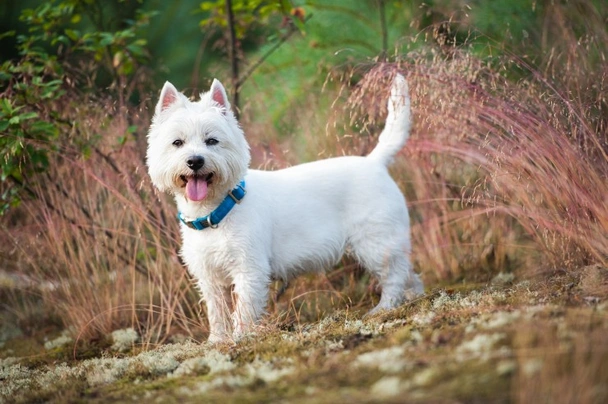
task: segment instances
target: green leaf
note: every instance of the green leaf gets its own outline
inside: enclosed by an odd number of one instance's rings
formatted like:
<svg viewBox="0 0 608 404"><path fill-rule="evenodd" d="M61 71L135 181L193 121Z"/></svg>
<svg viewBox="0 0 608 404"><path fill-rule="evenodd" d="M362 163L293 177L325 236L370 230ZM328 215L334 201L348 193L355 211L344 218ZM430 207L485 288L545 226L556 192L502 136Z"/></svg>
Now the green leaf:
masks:
<svg viewBox="0 0 608 404"><path fill-rule="evenodd" d="M30 130L33 134L42 135L49 138L55 138L59 133L59 129L53 124L49 122L43 121L36 121L31 125Z"/></svg>
<svg viewBox="0 0 608 404"><path fill-rule="evenodd" d="M111 45L114 41L114 37L112 34L104 32L103 32L99 35L101 35L101 39L99 43L100 46L107 46Z"/></svg>
<svg viewBox="0 0 608 404"><path fill-rule="evenodd" d="M6 32L0 33L0 40L1 40L7 37L14 36L15 36L16 32L15 30L11 30Z"/></svg>
<svg viewBox="0 0 608 404"><path fill-rule="evenodd" d="M218 7L217 3L213 2L205 1L200 4L201 11L210 11L217 8Z"/></svg>
<svg viewBox="0 0 608 404"><path fill-rule="evenodd" d="M11 115L14 110L12 104L8 98L0 98L0 108L4 114L9 115Z"/></svg>
<svg viewBox="0 0 608 404"><path fill-rule="evenodd" d="M32 119L38 117L38 114L35 112L28 112L20 115L20 119L23 121L23 120L27 120Z"/></svg>
<svg viewBox="0 0 608 404"><path fill-rule="evenodd" d="M66 36L75 42L79 40L80 39L80 35L79 31L70 29L66 29L65 32Z"/></svg>

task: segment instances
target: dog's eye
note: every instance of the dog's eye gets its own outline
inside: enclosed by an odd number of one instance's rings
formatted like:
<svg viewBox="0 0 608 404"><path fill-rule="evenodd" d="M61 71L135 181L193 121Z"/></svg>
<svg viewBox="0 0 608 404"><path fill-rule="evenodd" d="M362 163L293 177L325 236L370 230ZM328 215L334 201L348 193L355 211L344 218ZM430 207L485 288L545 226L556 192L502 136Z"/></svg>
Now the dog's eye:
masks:
<svg viewBox="0 0 608 404"><path fill-rule="evenodd" d="M215 138L209 138L205 140L205 144L208 146L213 146L218 144L220 142Z"/></svg>
<svg viewBox="0 0 608 404"><path fill-rule="evenodd" d="M179 139L175 140L172 144L176 147L180 147L184 144L183 140Z"/></svg>

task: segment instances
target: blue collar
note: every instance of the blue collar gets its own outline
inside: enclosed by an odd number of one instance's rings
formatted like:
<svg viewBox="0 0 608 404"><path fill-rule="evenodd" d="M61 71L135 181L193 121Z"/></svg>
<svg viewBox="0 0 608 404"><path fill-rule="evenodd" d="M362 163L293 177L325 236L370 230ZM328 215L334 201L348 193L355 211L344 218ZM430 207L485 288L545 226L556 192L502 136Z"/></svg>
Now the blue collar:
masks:
<svg viewBox="0 0 608 404"><path fill-rule="evenodd" d="M203 230L207 228L217 228L219 223L232 209L237 204L239 204L246 194L245 187L245 181L243 180L231 191L230 191L226 197L215 210L210 213L209 215L190 221L185 220L181 212L178 212L177 218L188 227L195 230Z"/></svg>

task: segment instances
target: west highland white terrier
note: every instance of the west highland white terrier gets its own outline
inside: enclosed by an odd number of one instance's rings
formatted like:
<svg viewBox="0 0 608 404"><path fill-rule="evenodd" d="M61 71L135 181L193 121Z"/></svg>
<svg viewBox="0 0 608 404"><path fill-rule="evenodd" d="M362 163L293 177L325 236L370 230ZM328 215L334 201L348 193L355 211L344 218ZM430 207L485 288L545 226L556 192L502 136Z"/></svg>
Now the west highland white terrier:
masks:
<svg viewBox="0 0 608 404"><path fill-rule="evenodd" d="M382 290L380 302L370 313L395 308L406 300L423 293L423 286L409 259L411 249L409 216L404 197L386 169L408 139L410 126L410 103L407 81L398 74L393 83L388 105L388 117L376 148L366 157L352 156L333 158L304 164L276 171L249 170L250 156L248 143L233 113L224 88L219 81L214 80L208 93L201 94L199 102L192 102L167 81L163 86L148 135L147 163L152 181L158 190L173 194L177 204L183 242L181 254L205 301L210 325L209 341L214 342L236 339L252 330L265 312L271 279L288 280L304 272L321 271L336 264L346 251L379 280Z"/></svg>

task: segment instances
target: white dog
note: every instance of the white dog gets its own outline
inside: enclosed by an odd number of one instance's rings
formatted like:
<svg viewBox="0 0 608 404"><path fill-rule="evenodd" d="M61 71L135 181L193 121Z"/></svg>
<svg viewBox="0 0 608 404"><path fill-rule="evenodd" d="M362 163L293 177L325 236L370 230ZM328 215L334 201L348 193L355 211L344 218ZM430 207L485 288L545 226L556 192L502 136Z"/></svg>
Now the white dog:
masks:
<svg viewBox="0 0 608 404"><path fill-rule="evenodd" d="M190 272L196 279L206 305L210 324L210 342L223 341L250 331L265 312L271 279L288 280L303 272L320 271L337 263L345 251L355 257L365 268L379 279L382 289L381 301L370 313L396 307L406 300L423 292L423 285L411 266L409 217L404 197L386 169L407 141L410 125L410 104L407 81L397 74L390 95L386 125L374 150L366 157L339 157L300 165L277 171L249 170L250 156L248 143L231 110L224 87L216 80L198 102L191 102L168 81L163 87L148 136L147 164L153 184L160 190L174 194L178 206L183 240L182 256Z"/></svg>

